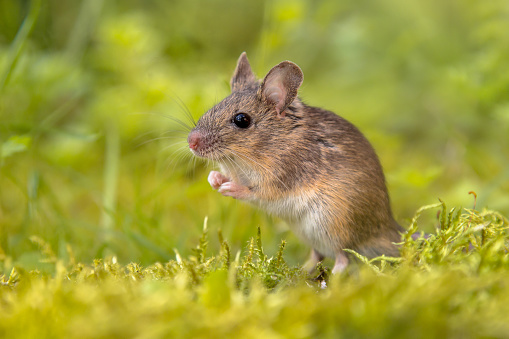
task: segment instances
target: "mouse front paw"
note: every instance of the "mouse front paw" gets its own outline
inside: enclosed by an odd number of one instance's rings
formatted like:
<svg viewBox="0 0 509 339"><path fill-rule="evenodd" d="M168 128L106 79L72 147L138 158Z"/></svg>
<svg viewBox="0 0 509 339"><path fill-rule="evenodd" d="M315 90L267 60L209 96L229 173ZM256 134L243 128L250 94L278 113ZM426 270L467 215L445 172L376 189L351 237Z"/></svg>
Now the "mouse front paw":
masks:
<svg viewBox="0 0 509 339"><path fill-rule="evenodd" d="M251 196L251 193L248 187L237 184L233 182L224 182L219 188L218 192L219 192L224 196L229 196L235 198L235 199L246 200Z"/></svg>
<svg viewBox="0 0 509 339"><path fill-rule="evenodd" d="M229 182L229 178L228 178L221 173L216 171L212 171L209 173L208 180L208 181L212 188L216 190L223 184L227 182Z"/></svg>

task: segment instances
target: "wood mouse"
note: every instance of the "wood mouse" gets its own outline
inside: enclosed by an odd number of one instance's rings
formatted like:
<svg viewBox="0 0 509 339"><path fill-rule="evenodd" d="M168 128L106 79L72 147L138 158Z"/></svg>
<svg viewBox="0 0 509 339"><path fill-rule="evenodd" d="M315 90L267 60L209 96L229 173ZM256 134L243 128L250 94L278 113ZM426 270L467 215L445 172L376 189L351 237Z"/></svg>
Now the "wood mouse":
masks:
<svg viewBox="0 0 509 339"><path fill-rule="evenodd" d="M273 67L261 81L257 81L244 51L240 56L231 81L232 93L203 115L188 136L189 147L194 155L216 162L220 167L221 172L211 171L208 178L210 185L224 195L248 202L285 220L299 237L312 248L311 258L304 266L312 271L318 262L327 257L335 258L333 273L342 272L350 261L343 249L352 249L370 258L381 255L398 256L399 252L395 242L401 241L401 232L405 231L393 218L383 171L374 149L361 132L350 122L327 110L306 105L296 96L303 81L303 72L294 62L284 61Z"/></svg>

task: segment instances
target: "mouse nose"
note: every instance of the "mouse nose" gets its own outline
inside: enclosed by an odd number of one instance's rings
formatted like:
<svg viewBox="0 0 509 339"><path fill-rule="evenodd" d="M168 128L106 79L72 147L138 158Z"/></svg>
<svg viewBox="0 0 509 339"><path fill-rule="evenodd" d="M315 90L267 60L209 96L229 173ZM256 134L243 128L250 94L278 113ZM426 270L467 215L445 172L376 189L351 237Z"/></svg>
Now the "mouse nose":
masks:
<svg viewBox="0 0 509 339"><path fill-rule="evenodd" d="M189 134L188 138L188 142L189 146L192 150L195 150L200 147L200 145L202 142L202 138L201 133L200 133L197 131L193 131Z"/></svg>

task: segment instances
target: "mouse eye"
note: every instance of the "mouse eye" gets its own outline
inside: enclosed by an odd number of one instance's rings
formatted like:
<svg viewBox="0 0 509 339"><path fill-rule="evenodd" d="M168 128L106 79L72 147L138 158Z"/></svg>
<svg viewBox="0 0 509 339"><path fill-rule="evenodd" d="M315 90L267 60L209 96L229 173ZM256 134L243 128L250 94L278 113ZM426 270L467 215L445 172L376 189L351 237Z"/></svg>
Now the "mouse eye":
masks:
<svg viewBox="0 0 509 339"><path fill-rule="evenodd" d="M238 113L233 117L232 121L237 127L242 128L247 128L249 127L251 123L251 119L249 115L245 113Z"/></svg>

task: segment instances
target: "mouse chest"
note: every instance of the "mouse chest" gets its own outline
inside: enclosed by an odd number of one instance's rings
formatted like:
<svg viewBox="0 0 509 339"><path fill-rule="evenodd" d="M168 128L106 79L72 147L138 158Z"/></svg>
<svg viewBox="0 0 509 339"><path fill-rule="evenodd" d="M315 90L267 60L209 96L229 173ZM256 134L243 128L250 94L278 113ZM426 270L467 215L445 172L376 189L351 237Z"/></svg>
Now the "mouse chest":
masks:
<svg viewBox="0 0 509 339"><path fill-rule="evenodd" d="M260 180L258 172L252 170L246 166L243 167L234 162L228 165L220 164L221 172L225 174L229 178L233 181L243 186L249 187L253 185L258 184Z"/></svg>
<svg viewBox="0 0 509 339"><path fill-rule="evenodd" d="M324 255L329 256L334 256L334 250L335 246L330 233L331 226L324 217L326 213L323 206L312 196L300 195L268 202L260 202L260 207L266 211L281 218L286 221L293 232L303 241L313 248L317 250Z"/></svg>

